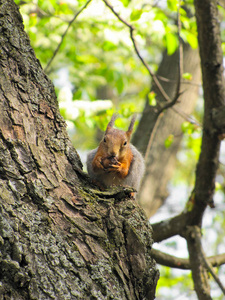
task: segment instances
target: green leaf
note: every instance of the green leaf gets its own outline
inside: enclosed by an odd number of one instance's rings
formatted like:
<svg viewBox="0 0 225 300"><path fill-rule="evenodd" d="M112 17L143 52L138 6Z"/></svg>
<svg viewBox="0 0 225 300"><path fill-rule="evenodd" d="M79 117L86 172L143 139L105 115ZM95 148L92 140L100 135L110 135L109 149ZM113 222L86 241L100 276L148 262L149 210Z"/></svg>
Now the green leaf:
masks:
<svg viewBox="0 0 225 300"><path fill-rule="evenodd" d="M171 146L174 140L174 135L172 134L170 134L165 141L164 144L167 149Z"/></svg>
<svg viewBox="0 0 225 300"><path fill-rule="evenodd" d="M116 81L116 87L119 94L122 93L122 92L124 88L124 82L122 78L122 76L120 79Z"/></svg>
<svg viewBox="0 0 225 300"><path fill-rule="evenodd" d="M187 40L190 45L193 49L197 49L198 45L198 42L197 35L194 34L190 32L187 34Z"/></svg>
<svg viewBox="0 0 225 300"><path fill-rule="evenodd" d="M197 130L197 126L194 124L190 122L186 121L182 123L181 128L182 132L190 135L191 134Z"/></svg>
<svg viewBox="0 0 225 300"><path fill-rule="evenodd" d="M110 51L118 49L117 48L117 46L113 43L110 41L105 41L103 45L103 50L106 51Z"/></svg>
<svg viewBox="0 0 225 300"><path fill-rule="evenodd" d="M77 61L79 61L81 63L88 64L92 63L96 63L98 62L97 58L93 55L89 54L82 54L84 55L77 56Z"/></svg>
<svg viewBox="0 0 225 300"><path fill-rule="evenodd" d="M187 132L189 128L190 122L188 122L186 121L182 123L181 128L182 132L185 133Z"/></svg>
<svg viewBox="0 0 225 300"><path fill-rule="evenodd" d="M76 100L81 99L82 95L82 91L83 90L79 89L74 93L73 98Z"/></svg>
<svg viewBox="0 0 225 300"><path fill-rule="evenodd" d="M148 92L148 97L149 105L152 106L156 106L157 103L156 98L156 93L152 91L149 93Z"/></svg>
<svg viewBox="0 0 225 300"><path fill-rule="evenodd" d="M29 25L30 27L34 27L37 23L37 14L36 13L32 13L31 15L30 13Z"/></svg>
<svg viewBox="0 0 225 300"><path fill-rule="evenodd" d="M225 53L225 45L224 41L221 45L222 47L223 53Z"/></svg>
<svg viewBox="0 0 225 300"><path fill-rule="evenodd" d="M131 0L120 0L120 2L122 2L125 8L126 7L129 5L130 1Z"/></svg>
<svg viewBox="0 0 225 300"><path fill-rule="evenodd" d="M167 5L169 9L173 11L177 11L178 4L178 0L167 0Z"/></svg>
<svg viewBox="0 0 225 300"><path fill-rule="evenodd" d="M190 73L186 73L188 72L182 74L182 78L188 80L192 80L192 74Z"/></svg>
<svg viewBox="0 0 225 300"><path fill-rule="evenodd" d="M169 32L167 32L166 35L166 43L167 51L168 55L171 55L176 51L177 47L177 38L173 33Z"/></svg>
<svg viewBox="0 0 225 300"><path fill-rule="evenodd" d="M143 12L143 10L139 9L133 9L132 14L131 12L130 19L131 21L135 21L139 20Z"/></svg>

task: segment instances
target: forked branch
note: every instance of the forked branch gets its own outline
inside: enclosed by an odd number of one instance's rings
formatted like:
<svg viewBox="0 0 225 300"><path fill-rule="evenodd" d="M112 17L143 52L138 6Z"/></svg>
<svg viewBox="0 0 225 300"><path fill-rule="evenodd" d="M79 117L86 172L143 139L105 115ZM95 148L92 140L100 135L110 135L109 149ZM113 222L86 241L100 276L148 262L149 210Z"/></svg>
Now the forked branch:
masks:
<svg viewBox="0 0 225 300"><path fill-rule="evenodd" d="M180 72L182 71L181 67L182 63L179 62L179 77L176 95L175 95L174 99L171 100L171 99L165 91L164 89L158 80L157 76L152 72L149 66L142 56L141 55L139 50L134 36L134 32L135 28L125 20L115 11L113 7L107 0L103 0L103 1L106 5L113 13L123 24L129 28L130 36L131 39L133 44L134 49L138 57L146 69L153 80L157 88L167 103L166 103L159 108L159 114L165 109L166 109L173 106L177 101L180 95L180 82L181 82L180 78L182 74ZM179 17L178 26L178 34L180 31L180 27L179 8L178 10L178 19ZM182 52L181 43L179 43L179 53L181 53ZM182 57L180 54L180 58ZM179 40L180 42L180 37Z"/></svg>

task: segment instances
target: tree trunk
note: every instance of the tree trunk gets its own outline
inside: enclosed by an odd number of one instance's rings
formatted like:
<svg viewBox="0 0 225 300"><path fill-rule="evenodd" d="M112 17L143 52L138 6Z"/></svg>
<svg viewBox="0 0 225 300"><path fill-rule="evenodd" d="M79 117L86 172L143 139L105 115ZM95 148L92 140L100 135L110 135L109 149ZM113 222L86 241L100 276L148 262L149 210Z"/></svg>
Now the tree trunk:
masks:
<svg viewBox="0 0 225 300"><path fill-rule="evenodd" d="M60 117L53 85L45 75L32 49L28 38L23 29L22 19L13 0L0 0L0 112L0 213L0 299L114 299L154 299L155 289L158 277L158 272L150 254L152 242L152 230L139 205L131 198L129 190L119 189L104 192L100 192L89 184L87 175L82 172L80 160L67 135L64 120Z"/></svg>
<svg viewBox="0 0 225 300"><path fill-rule="evenodd" d="M198 96L199 86L201 79L201 75L198 51L193 49L188 45L184 43L183 50L183 68L185 72L192 74L192 82L181 83L181 90L182 94L179 98L179 103L175 105L172 109L167 109L160 120L153 141L148 157L146 159L146 172L139 195L139 201L148 217L154 215L157 210L164 202L168 195L167 187L168 183L172 176L176 165L176 157L182 138L182 133L181 126L185 119L184 115L189 116L193 111ZM147 100L145 107L139 126L133 138L133 142L138 149L144 153L146 152L147 146L153 129L159 116L154 107L150 107ZM166 78L170 81L160 81L164 89L171 99L175 96L178 79L178 51L171 56L164 53L163 59L157 72L157 76ZM169 135L174 135L174 140L169 148L165 148L165 141ZM156 98L161 102L165 101L159 92ZM152 89L157 93L157 89L154 85Z"/></svg>

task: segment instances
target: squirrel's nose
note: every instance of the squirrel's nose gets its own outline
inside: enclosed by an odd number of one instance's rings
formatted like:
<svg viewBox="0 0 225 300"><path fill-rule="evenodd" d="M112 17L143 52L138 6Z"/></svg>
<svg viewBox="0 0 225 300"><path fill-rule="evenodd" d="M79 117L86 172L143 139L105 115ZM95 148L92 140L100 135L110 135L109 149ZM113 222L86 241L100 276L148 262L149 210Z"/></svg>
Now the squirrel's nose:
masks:
<svg viewBox="0 0 225 300"><path fill-rule="evenodd" d="M116 153L115 152L111 152L110 155L111 158L116 158Z"/></svg>

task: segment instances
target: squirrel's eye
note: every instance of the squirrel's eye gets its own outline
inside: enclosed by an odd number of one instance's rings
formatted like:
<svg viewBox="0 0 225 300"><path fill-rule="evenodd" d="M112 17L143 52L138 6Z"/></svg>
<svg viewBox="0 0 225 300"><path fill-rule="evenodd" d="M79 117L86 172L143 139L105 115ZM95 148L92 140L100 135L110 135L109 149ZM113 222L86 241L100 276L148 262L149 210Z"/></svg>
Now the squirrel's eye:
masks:
<svg viewBox="0 0 225 300"><path fill-rule="evenodd" d="M127 145L127 141L125 141L124 144L125 147Z"/></svg>
<svg viewBox="0 0 225 300"><path fill-rule="evenodd" d="M106 142L106 139L105 136L103 141Z"/></svg>

